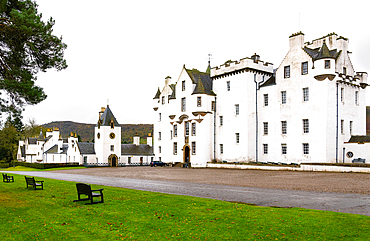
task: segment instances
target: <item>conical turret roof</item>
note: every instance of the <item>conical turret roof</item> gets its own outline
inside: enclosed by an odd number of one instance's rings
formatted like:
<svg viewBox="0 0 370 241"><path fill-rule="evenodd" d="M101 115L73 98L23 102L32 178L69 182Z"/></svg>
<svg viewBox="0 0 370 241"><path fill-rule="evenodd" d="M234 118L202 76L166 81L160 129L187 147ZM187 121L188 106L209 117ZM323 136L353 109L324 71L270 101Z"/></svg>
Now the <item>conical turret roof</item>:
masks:
<svg viewBox="0 0 370 241"><path fill-rule="evenodd" d="M97 124L97 127L100 123L100 126L110 126L111 124L111 122L113 122L115 127L118 126L120 126L113 114L110 108L109 109L109 105L107 105L107 107L102 115L99 120Z"/></svg>

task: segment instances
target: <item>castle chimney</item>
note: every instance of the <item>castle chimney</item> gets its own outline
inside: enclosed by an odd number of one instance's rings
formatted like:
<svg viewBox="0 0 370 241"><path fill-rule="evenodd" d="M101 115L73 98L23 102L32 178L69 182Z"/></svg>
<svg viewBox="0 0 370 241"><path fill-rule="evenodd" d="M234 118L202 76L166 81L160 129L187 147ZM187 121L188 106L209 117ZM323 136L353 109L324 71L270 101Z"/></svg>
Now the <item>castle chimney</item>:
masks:
<svg viewBox="0 0 370 241"><path fill-rule="evenodd" d="M148 133L147 141L147 145L152 146L152 138L151 133Z"/></svg>
<svg viewBox="0 0 370 241"><path fill-rule="evenodd" d="M134 135L133 140L133 144L136 145L140 145L140 137L136 131L135 137Z"/></svg>
<svg viewBox="0 0 370 241"><path fill-rule="evenodd" d="M260 56L255 53L255 54L250 57L253 59L254 63L256 63L260 60Z"/></svg>
<svg viewBox="0 0 370 241"><path fill-rule="evenodd" d="M99 119L101 119L101 117L105 111L106 108L105 107L101 107L101 111L99 113Z"/></svg>

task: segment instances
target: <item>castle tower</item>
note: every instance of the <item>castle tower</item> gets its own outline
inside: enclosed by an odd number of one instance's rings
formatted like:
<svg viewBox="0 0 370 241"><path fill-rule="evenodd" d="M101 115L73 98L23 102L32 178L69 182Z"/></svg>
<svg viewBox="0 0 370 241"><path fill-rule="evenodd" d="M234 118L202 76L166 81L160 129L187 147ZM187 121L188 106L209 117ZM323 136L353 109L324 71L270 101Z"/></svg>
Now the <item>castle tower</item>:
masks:
<svg viewBox="0 0 370 241"><path fill-rule="evenodd" d="M94 136L95 144L96 159L97 163L101 165L118 166L120 160L121 154L121 128L109 107L109 105L105 108L103 107L99 113L99 119L97 124L95 127L95 132Z"/></svg>

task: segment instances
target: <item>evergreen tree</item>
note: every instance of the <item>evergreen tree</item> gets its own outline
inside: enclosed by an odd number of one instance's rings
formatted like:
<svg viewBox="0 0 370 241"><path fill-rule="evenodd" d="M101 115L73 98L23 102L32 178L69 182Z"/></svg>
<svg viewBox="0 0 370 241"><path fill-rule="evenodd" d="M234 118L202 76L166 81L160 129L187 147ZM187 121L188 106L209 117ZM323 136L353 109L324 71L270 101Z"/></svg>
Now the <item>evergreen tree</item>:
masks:
<svg viewBox="0 0 370 241"><path fill-rule="evenodd" d="M17 150L18 146L19 134L14 126L8 121L6 121L3 128L0 131L0 161L9 162L16 159Z"/></svg>
<svg viewBox="0 0 370 241"><path fill-rule="evenodd" d="M33 0L0 0L0 112L21 112L24 105L34 105L44 100L47 96L44 92L42 87L35 85L36 76L39 71L45 72L47 69L54 68L60 70L67 68L66 62L64 59L64 51L67 46L62 41L62 37L56 37L52 33L55 22L52 18L45 22L41 19L42 15L37 12L38 5Z"/></svg>

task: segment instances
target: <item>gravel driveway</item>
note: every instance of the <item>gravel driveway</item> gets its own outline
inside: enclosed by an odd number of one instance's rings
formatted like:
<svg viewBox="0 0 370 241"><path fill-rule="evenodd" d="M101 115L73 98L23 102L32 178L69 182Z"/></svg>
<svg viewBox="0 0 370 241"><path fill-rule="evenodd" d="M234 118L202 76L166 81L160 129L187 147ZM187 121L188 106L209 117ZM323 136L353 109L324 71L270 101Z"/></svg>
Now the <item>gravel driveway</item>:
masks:
<svg viewBox="0 0 370 241"><path fill-rule="evenodd" d="M207 184L217 184L239 186L265 188L281 189L309 191L347 193L370 194L370 174L362 173L341 173L319 172L278 171L250 170L226 169L212 169L208 168L202 169L192 169L172 167L105 167L103 168L93 168L53 171L51 172L110 177L116 177L168 181L174 181Z"/></svg>

